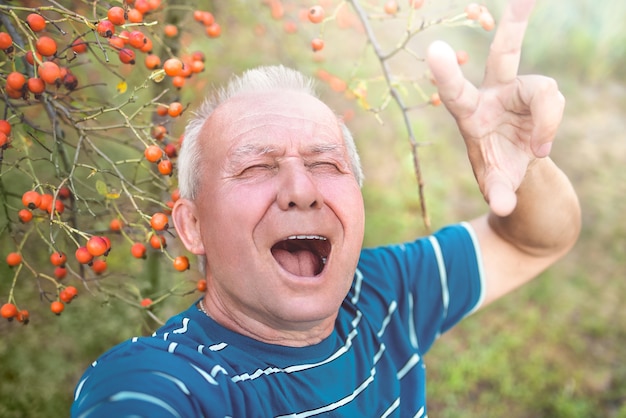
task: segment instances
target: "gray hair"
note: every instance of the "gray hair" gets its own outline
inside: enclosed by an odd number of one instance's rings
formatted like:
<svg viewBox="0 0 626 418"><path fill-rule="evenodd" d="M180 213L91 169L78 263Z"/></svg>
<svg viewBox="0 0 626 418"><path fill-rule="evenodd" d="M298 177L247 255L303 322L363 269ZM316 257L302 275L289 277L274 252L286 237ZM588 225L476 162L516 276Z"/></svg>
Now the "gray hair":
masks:
<svg viewBox="0 0 626 418"><path fill-rule="evenodd" d="M239 76L232 78L226 86L218 90L211 96L205 100L189 121L185 130L183 142L178 159L178 175L180 196L192 200L196 197L199 182L198 173L198 166L200 165L201 145L198 139L205 122L220 104L237 95L250 92L267 92L283 90L288 90L300 92L319 98L315 90L314 81L298 71L282 66L275 66L259 67L247 71ZM359 156L351 133L342 120L338 117L338 121L349 157L353 173L359 185L362 185L363 175Z"/></svg>

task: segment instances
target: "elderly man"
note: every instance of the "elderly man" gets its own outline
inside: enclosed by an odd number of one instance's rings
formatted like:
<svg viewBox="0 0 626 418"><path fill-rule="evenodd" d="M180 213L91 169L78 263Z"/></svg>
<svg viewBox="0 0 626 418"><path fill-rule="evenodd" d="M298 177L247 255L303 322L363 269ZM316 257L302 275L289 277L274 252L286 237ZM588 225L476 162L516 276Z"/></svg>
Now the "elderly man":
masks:
<svg viewBox="0 0 626 418"><path fill-rule="evenodd" d="M580 228L579 204L568 179L547 156L562 115L564 101L553 80L537 76L517 77L520 48L533 1L513 0L504 14L489 56L483 85L479 90L463 78L451 48L439 42L430 47L428 59L444 103L457 121L476 179L491 211L480 218L444 228L433 235L404 244L363 250L364 210L360 189L361 171L353 140L342 122L314 94L310 81L295 71L281 67L258 68L244 73L204 104L188 127L179 162L181 196L172 212L178 234L188 250L201 259L208 286L205 296L149 337L135 338L109 351L91 366L77 385L73 417L141 416L160 417L341 416L345 417L426 416L424 354L438 336L466 316L536 276L572 248Z"/></svg>

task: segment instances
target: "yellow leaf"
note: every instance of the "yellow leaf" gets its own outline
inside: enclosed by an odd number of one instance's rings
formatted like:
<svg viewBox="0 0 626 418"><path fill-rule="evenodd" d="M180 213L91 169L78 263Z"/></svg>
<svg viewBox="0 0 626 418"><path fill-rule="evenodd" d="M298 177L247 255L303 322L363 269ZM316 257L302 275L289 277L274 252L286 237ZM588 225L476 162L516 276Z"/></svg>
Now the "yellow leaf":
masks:
<svg viewBox="0 0 626 418"><path fill-rule="evenodd" d="M117 91L120 93L125 93L128 87L126 82L124 81L122 81L117 84Z"/></svg>
<svg viewBox="0 0 626 418"><path fill-rule="evenodd" d="M118 192L116 193L107 193L106 196L107 199L113 199L111 200L117 199L119 198L121 194Z"/></svg>
<svg viewBox="0 0 626 418"><path fill-rule="evenodd" d="M108 194L108 189L106 185L103 181L99 180L97 180L96 183L96 189L99 194L103 196L107 196Z"/></svg>

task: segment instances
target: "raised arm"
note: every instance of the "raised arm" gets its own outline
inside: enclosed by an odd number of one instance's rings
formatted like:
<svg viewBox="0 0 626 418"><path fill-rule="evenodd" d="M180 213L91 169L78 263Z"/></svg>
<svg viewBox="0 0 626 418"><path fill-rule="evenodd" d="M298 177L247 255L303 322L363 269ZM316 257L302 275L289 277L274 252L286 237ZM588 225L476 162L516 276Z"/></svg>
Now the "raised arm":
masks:
<svg viewBox="0 0 626 418"><path fill-rule="evenodd" d="M480 189L490 208L489 213L471 221L481 247L486 283L485 303L491 302L533 278L563 255L574 245L580 230L580 207L574 189L566 176L548 156L563 114L564 100L554 79L536 75L518 76L518 69L524 33L534 4L534 0L511 0L503 15L489 53L482 85L478 88L465 79L456 61L454 51L443 42L435 42L429 49L428 61L437 83L441 99L456 120L467 149L469 159Z"/></svg>

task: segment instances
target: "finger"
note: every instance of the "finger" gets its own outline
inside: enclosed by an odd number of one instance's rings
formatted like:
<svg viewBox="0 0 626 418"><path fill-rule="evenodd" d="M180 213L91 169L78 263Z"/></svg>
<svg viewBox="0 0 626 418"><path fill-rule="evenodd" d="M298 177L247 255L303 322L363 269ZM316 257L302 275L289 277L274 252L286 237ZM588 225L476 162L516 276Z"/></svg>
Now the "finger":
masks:
<svg viewBox="0 0 626 418"><path fill-rule="evenodd" d="M427 55L427 61L438 88L439 95L442 101L453 116L458 119L469 116L476 108L478 101L479 93L475 86L470 83L464 76L457 61L456 55L453 49L447 43L440 41L435 41L429 47Z"/></svg>
<svg viewBox="0 0 626 418"><path fill-rule="evenodd" d="M548 77L534 76L527 76L519 77L520 88L520 96L523 102L527 104L530 109L533 121L533 128L530 139L533 152L536 157L541 158L549 155L553 141L555 137L563 116L565 104L565 99L559 90L556 81Z"/></svg>
<svg viewBox="0 0 626 418"><path fill-rule="evenodd" d="M496 215L502 217L507 216L513 212L517 204L517 195L511 186L501 179L493 177L487 180L486 189L486 199L492 212Z"/></svg>
<svg viewBox="0 0 626 418"><path fill-rule="evenodd" d="M517 76L523 41L525 32L531 12L533 8L535 0L511 0L507 6L503 14L490 49L485 72L484 85L489 86L501 83L507 83L513 81Z"/></svg>

